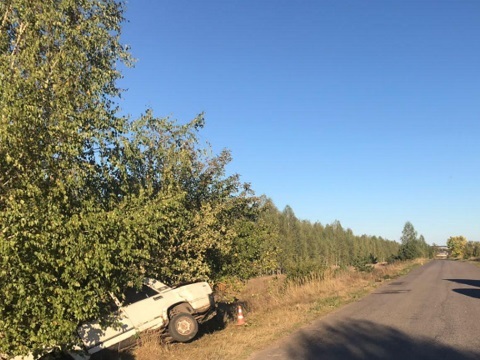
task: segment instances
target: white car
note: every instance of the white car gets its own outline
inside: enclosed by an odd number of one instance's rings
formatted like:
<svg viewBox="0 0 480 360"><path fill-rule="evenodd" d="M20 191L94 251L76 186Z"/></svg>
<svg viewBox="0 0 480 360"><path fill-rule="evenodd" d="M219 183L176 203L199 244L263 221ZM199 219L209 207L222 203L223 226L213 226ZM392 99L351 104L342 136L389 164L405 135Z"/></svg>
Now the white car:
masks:
<svg viewBox="0 0 480 360"><path fill-rule="evenodd" d="M174 340L180 342L187 342L193 339L198 331L198 324L207 321L215 315L216 308L211 287L205 282L193 283L172 288L157 280L151 279L146 279L140 291L133 288L125 293L125 298L122 303L112 294L116 307L107 322L113 324L106 327L101 325L102 321L96 321L83 324L76 330L83 343L84 349L90 355L105 349L120 350L131 345L136 339L138 334L146 330L165 329Z"/></svg>

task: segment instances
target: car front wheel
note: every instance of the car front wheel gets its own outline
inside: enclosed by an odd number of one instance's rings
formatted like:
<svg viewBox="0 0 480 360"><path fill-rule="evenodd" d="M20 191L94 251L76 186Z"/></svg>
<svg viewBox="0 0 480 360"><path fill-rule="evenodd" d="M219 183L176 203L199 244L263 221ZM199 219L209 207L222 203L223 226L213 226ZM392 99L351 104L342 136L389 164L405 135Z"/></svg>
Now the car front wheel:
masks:
<svg viewBox="0 0 480 360"><path fill-rule="evenodd" d="M188 313L180 313L175 315L171 318L168 326L168 330L171 337L175 340L179 342L187 342L191 340L195 337L198 332L198 323L192 315Z"/></svg>

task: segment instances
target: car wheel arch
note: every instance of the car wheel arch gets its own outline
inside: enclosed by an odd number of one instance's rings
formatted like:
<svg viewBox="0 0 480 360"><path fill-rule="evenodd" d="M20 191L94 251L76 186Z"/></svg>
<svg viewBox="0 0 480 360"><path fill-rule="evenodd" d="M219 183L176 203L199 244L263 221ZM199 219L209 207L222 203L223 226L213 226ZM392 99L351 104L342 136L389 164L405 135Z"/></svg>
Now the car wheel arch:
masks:
<svg viewBox="0 0 480 360"><path fill-rule="evenodd" d="M182 302L172 305L168 310L168 315L169 319L170 319L177 314L182 313L188 313L193 315L194 314L194 310L190 304L186 302Z"/></svg>

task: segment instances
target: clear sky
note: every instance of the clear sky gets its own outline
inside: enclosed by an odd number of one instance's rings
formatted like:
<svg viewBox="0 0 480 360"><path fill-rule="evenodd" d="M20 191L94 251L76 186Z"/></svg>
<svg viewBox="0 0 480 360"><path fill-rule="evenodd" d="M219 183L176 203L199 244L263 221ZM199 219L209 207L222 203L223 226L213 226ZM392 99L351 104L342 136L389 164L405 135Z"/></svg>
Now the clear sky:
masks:
<svg viewBox="0 0 480 360"><path fill-rule="evenodd" d="M135 117L151 106L157 116L170 116L182 123L205 111L206 127L201 133L217 153L225 147L231 150L233 159L227 171L240 174L243 181L250 183L257 194L269 196L280 210L289 204L299 219L325 224L337 220L358 235L369 234L399 241L406 220L430 243L445 244L449 236L464 235L469 240L480 240L480 1L431 1L211 0L197 1L175 0L129 0L125 15L129 22L123 26L122 42L129 45L137 61L135 68L125 70L120 86L128 89L120 103L121 109Z"/></svg>

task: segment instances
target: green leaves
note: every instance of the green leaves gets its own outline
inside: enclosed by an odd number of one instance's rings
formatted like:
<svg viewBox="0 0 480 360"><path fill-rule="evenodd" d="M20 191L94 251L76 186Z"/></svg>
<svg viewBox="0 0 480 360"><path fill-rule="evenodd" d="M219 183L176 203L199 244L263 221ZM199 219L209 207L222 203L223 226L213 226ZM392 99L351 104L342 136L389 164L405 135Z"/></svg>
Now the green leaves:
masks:
<svg viewBox="0 0 480 360"><path fill-rule="evenodd" d="M123 7L121 2L113 0L62 0L48 1L10 0L0 2L0 287L0 353L9 356L40 352L49 347L69 347L76 342L75 329L82 322L101 317L108 311L109 292L117 292L147 275L173 282L219 278L225 275L234 275L246 278L276 267L276 248L270 239L275 230L263 219L261 202L236 175L225 176L225 168L232 158L228 150L213 156L210 148L199 143L198 134L205 124L202 113L187 124L180 124L170 119L156 118L150 110L133 122L117 115L115 101L120 92L115 83L120 76L116 62L131 63L131 58L119 41Z"/></svg>
<svg viewBox="0 0 480 360"><path fill-rule="evenodd" d="M74 330L79 322L99 315L108 292L138 274L119 276L130 266L111 258L112 250L116 248L116 229L106 221L108 210L102 197L103 171L95 162L97 152L112 146L112 139L105 132L123 132L124 121L115 116L112 100L119 92L114 83L120 75L115 66L117 61L129 62L129 56L118 42L118 33L122 19L120 4L115 1L62 1L34 2L23 0L12 0L0 3L0 222L0 283L4 295L0 300L0 353L11 355L39 352L46 347L72 345Z"/></svg>
<svg viewBox="0 0 480 360"><path fill-rule="evenodd" d="M467 245L467 239L463 236L451 236L447 241L447 246L450 252L450 256L454 258L460 258L464 256Z"/></svg>
<svg viewBox="0 0 480 360"><path fill-rule="evenodd" d="M417 239L417 233L413 226L410 222L406 222L404 228L402 232L401 243L397 257L401 260L413 259L421 257L429 257L431 253L430 248L426 243L422 234Z"/></svg>
<svg viewBox="0 0 480 360"><path fill-rule="evenodd" d="M367 259L384 261L390 256L398 252L399 244L379 237L366 235L357 236L353 234L352 230L343 228L338 220L324 226L318 222L314 223L297 219L291 207L287 205L282 212L278 211L270 201L265 201L264 219L270 226L268 233L270 238L276 240L275 245L272 249L278 262L278 269L297 281L302 281L313 276L322 276L326 269L340 269L351 265L355 266ZM265 252L272 254L271 250Z"/></svg>

